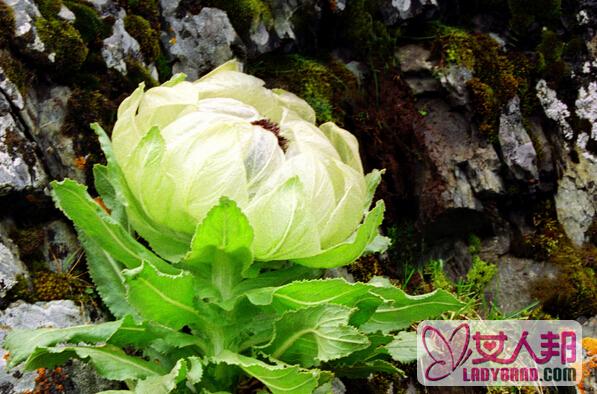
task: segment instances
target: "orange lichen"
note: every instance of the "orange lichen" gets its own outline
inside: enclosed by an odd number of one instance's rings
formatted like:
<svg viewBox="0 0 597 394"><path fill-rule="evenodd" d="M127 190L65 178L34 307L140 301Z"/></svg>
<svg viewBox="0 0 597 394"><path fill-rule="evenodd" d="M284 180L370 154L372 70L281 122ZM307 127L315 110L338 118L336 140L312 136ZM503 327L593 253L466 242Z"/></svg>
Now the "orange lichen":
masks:
<svg viewBox="0 0 597 394"><path fill-rule="evenodd" d="M585 385L586 381L592 374L596 373L597 369L597 338L584 338L582 342L582 348L586 351L587 359L583 362L582 367L582 378L578 386L580 393L587 393Z"/></svg>

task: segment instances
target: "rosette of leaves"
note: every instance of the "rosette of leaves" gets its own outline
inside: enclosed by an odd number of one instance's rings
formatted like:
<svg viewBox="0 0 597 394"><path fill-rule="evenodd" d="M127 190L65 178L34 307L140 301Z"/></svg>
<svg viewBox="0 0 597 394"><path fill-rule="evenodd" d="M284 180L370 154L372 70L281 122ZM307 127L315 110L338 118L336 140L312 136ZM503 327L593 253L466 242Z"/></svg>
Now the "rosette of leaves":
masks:
<svg viewBox="0 0 597 394"><path fill-rule="evenodd" d="M88 194L86 187L70 180L52 183L54 201L74 223L86 252L89 271L105 304L118 321L59 329L15 330L7 335L4 345L10 352L9 366L23 364L27 369L52 368L76 357L93 364L99 374L109 379L126 382L129 390L112 392L147 393L204 393L233 391L243 377L258 379L271 393L328 393L334 376L365 377L374 372L400 373L392 360L405 362L415 358L416 340L409 328L415 322L458 309L463 305L443 289L421 296L409 296L383 278L374 278L370 283L350 283L340 278L320 279L320 268L349 264L365 252L377 249L378 229L383 217L383 201L368 212L351 236L321 252L315 249L312 256L268 261L260 258L254 242L262 237L252 224L259 221L247 216L239 204L227 197L220 197L198 223L183 255L163 253L149 248L139 241L135 229L142 221L152 222L130 186L130 169L124 170L113 151L111 141L98 124L92 126L97 133L108 163L94 167L95 182L102 204ZM147 187L152 187L150 168L157 172L159 155L141 138L142 167ZM157 232L151 232L150 245L161 245ZM147 135L155 137L158 133L153 126ZM294 95L292 105L302 104ZM170 241L173 232L163 235ZM374 190L376 181L368 185Z"/></svg>

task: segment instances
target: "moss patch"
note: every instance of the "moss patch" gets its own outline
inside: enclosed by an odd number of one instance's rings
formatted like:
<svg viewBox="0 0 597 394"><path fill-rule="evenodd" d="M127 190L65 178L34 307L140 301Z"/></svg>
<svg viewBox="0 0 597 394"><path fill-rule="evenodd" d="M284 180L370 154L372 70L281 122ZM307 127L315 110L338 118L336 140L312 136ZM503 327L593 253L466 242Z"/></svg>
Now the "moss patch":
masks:
<svg viewBox="0 0 597 394"><path fill-rule="evenodd" d="M124 20L125 24L125 28L139 43L145 58L146 63L151 63L159 56L160 52L159 33L153 29L148 21L142 17L137 15L127 15Z"/></svg>
<svg viewBox="0 0 597 394"><path fill-rule="evenodd" d="M47 19L55 18L59 12L61 8L62 4L62 0L35 0L38 9L44 18L49 18Z"/></svg>
<svg viewBox="0 0 597 394"><path fill-rule="evenodd" d="M376 13L379 8L379 1L359 0L348 1L346 9L342 14L341 33L342 38L345 43L356 50L361 57L365 58L388 59L393 53L397 34L400 30L390 31L381 20L377 17Z"/></svg>
<svg viewBox="0 0 597 394"><path fill-rule="evenodd" d="M497 134L499 126L499 117L503 106L513 97L517 94L524 96L528 91L529 70L525 68L517 68L515 64L510 58L510 54L506 54L495 40L485 34L470 34L459 29L443 27L440 31L436 44L443 64L456 64L461 65L473 71L474 77L468 84L481 132L491 138ZM516 60L522 62L523 57L517 56Z"/></svg>
<svg viewBox="0 0 597 394"><path fill-rule="evenodd" d="M270 25L273 20L270 9L266 2L259 0L238 0L234 1L226 0L206 0L201 2L202 6L219 8L226 12L232 24L240 34L247 34L259 21L263 21L266 25Z"/></svg>
<svg viewBox="0 0 597 394"><path fill-rule="evenodd" d="M566 235L556 218L555 210L552 202L548 201L540 205L533 217L534 233L525 237L522 244L527 247L523 251L524 257L530 257L536 260L545 260L555 265L559 271L558 277L554 279L542 279L533 284L532 292L535 297L542 300L544 311L554 316L564 319L582 316L592 316L597 314L597 248L593 245L582 247L575 247Z"/></svg>
<svg viewBox="0 0 597 394"><path fill-rule="evenodd" d="M83 281L68 273L60 273L46 271L35 273L32 279L32 285L36 300L47 301L67 299L80 300L87 297L85 290L89 286Z"/></svg>
<svg viewBox="0 0 597 394"><path fill-rule="evenodd" d="M158 0L120 0L116 1L127 11L127 14L133 14L141 16L148 21L151 25L154 30L159 31L161 27L160 22L160 12L158 2Z"/></svg>
<svg viewBox="0 0 597 394"><path fill-rule="evenodd" d="M74 13L76 17L74 25L87 45L101 48L102 40L111 35L111 25L100 18L95 9L88 5L73 1L66 1L65 5Z"/></svg>
<svg viewBox="0 0 597 394"><path fill-rule="evenodd" d="M561 0L508 0L508 6L510 13L510 27L517 35L525 35L535 22L539 22L545 24L553 21L561 15Z"/></svg>
<svg viewBox="0 0 597 394"><path fill-rule="evenodd" d="M69 23L65 21L43 19L45 18L38 18L35 23L38 32L41 39L47 47L49 52L55 52L54 69L60 74L69 74L77 71L85 60L88 53L88 49L77 30Z"/></svg>
<svg viewBox="0 0 597 394"><path fill-rule="evenodd" d="M8 45L14 37L15 29L15 22L14 13L11 7L7 5L4 1L0 0L0 26L2 26L2 29L0 29L0 48Z"/></svg>
<svg viewBox="0 0 597 394"><path fill-rule="evenodd" d="M160 53L158 57L156 58L155 63L156 68L158 72L159 78L162 83L170 79L172 75L172 68L166 57L163 53Z"/></svg>
<svg viewBox="0 0 597 394"><path fill-rule="evenodd" d="M0 66L10 81L16 85L22 95L25 95L35 75L19 60L7 50L0 49Z"/></svg>
<svg viewBox="0 0 597 394"><path fill-rule="evenodd" d="M260 58L254 63L249 65L249 72L265 80L270 87L282 88L295 94L307 101L315 110L318 122L334 121L342 125L345 114L342 103L356 87L356 79L339 61L333 60L325 63L298 55L267 55Z"/></svg>

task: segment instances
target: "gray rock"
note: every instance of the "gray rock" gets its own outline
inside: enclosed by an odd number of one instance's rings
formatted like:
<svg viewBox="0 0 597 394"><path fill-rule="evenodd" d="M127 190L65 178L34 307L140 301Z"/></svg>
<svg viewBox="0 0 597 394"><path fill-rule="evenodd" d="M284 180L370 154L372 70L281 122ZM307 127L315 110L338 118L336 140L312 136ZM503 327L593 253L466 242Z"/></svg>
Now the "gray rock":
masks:
<svg viewBox="0 0 597 394"><path fill-rule="evenodd" d="M4 95L0 100L4 104L0 104L0 113L4 113L9 110L10 105L14 106L16 109L21 110L24 108L24 101L22 96L18 88L7 76L1 66L0 69L0 95Z"/></svg>
<svg viewBox="0 0 597 394"><path fill-rule="evenodd" d="M597 338L597 315L590 318L583 324L582 330L584 339L585 338L591 337L593 338Z"/></svg>
<svg viewBox="0 0 597 394"><path fill-rule="evenodd" d="M481 249L479 255L480 258L485 261L497 263L498 262L497 258L506 254L510 250L511 240L511 236L508 232L501 229L496 235L488 238L483 239L481 242Z"/></svg>
<svg viewBox="0 0 597 394"><path fill-rule="evenodd" d="M470 99L468 90L467 83L473 76L472 71L463 66L451 64L448 67L438 68L437 71L441 84L447 91L452 104L456 106L463 106L469 103Z"/></svg>
<svg viewBox="0 0 597 394"><path fill-rule="evenodd" d="M27 275L27 271L25 266L20 259L16 250L9 240L4 237L0 237L0 298L6 297L6 292L12 288L17 282L17 277L20 275Z"/></svg>
<svg viewBox="0 0 597 394"><path fill-rule="evenodd" d="M26 139L22 123L11 111L11 105L24 105L17 88L12 89L8 80L5 79L0 86L0 196L15 192L34 190L43 188L48 181L42 165L35 151L35 145ZM9 94L5 95L3 89L8 87ZM0 68L0 79L5 78Z"/></svg>
<svg viewBox="0 0 597 394"><path fill-rule="evenodd" d="M431 51L422 46L414 44L410 44L399 47L396 53L402 72L407 73L429 73L433 70L434 64L430 61Z"/></svg>
<svg viewBox="0 0 597 394"><path fill-rule="evenodd" d="M143 57L139 43L125 30L123 18L118 18L113 26L113 31L112 35L104 40L101 52L107 67L118 71L123 75L127 74L126 60L132 59L143 63Z"/></svg>
<svg viewBox="0 0 597 394"><path fill-rule="evenodd" d="M354 75L357 80L357 84L361 85L365 79L365 78L369 71L367 66L360 62L356 61L351 61L346 64L346 68Z"/></svg>
<svg viewBox="0 0 597 394"><path fill-rule="evenodd" d="M89 0L88 2L95 8L102 17L109 16L118 17L120 14L122 9L116 4L111 0Z"/></svg>
<svg viewBox="0 0 597 394"><path fill-rule="evenodd" d="M170 3L164 11L164 16L170 27L168 35L164 34L162 38L164 45L172 57L178 60L173 66L173 72L183 72L192 80L196 79L202 74L234 57L232 46L237 45L243 45L229 20L225 12L214 8L204 7L198 15L192 15L188 13L181 19L177 19L174 14L174 10ZM166 1L161 1L163 6Z"/></svg>
<svg viewBox="0 0 597 394"><path fill-rule="evenodd" d="M437 0L385 0L382 4L380 10L386 24L393 25L400 21L407 20L421 14L425 11L425 8L437 8L438 5Z"/></svg>
<svg viewBox="0 0 597 394"><path fill-rule="evenodd" d="M50 327L61 328L90 323L90 319L85 312L71 300L58 300L60 301L38 302L34 304L29 304L22 301L18 301L12 304L5 310L0 312L0 326L4 326L12 329L33 329L45 327Z"/></svg>
<svg viewBox="0 0 597 394"><path fill-rule="evenodd" d="M63 4L62 4L61 8L58 14L58 17L68 21L74 22L76 18L75 14Z"/></svg>
<svg viewBox="0 0 597 394"><path fill-rule="evenodd" d="M504 158L504 160L510 171L517 179L522 180L538 179L537 157L535 149L532 142L523 125L523 118L520 109L520 103L519 99L516 95L507 105L505 111L501 116L498 137Z"/></svg>
<svg viewBox="0 0 597 394"><path fill-rule="evenodd" d="M405 81L412 91L415 96L422 95L426 94L439 92L441 90L441 86L438 80L432 77L406 77Z"/></svg>
<svg viewBox="0 0 597 394"><path fill-rule="evenodd" d="M15 192L38 189L43 188L47 181L45 173L35 153L33 146L24 136L19 125L13 116L9 114L0 115L0 195L5 195Z"/></svg>
<svg viewBox="0 0 597 394"><path fill-rule="evenodd" d="M22 301L18 301L12 304L4 311L0 312L0 342L3 342L7 332L13 329L33 329L47 327L62 328L89 323L89 319L84 312L70 300L63 300L59 301L41 302L33 304L29 304ZM21 368L16 368L9 370L6 369L5 350L0 348L0 387L12 390L8 392L20 393L33 390L35 386L35 382L36 372L23 372Z"/></svg>
<svg viewBox="0 0 597 394"><path fill-rule="evenodd" d="M31 56L46 58L51 63L53 63L55 55L54 53L46 53L46 47L37 32L35 25L35 20L42 16L33 0L6 0L5 3L13 9L15 20L15 40L21 50L25 53Z"/></svg>
<svg viewBox="0 0 597 394"><path fill-rule="evenodd" d="M541 278L547 278L554 279L557 275L557 269L552 264L537 262L533 260L517 258L512 256L503 256L497 261L498 271L488 288L489 293L493 295L494 301L503 313L511 313L522 309L532 304L534 300L531 295L531 288L528 286L533 282Z"/></svg>
<svg viewBox="0 0 597 394"><path fill-rule="evenodd" d="M321 17L321 9L317 1L311 0L274 0L270 2L273 19L273 28L271 36L275 36L279 44L279 40L297 40L302 32L295 27L293 20L298 18L303 20L314 26L318 23ZM346 1L336 1L336 11L342 11L346 6Z"/></svg>
<svg viewBox="0 0 597 394"><path fill-rule="evenodd" d="M574 163L568 161L567 166L561 178L558 182L558 188L555 198L556 209L558 220L562 225L568 237L577 245L582 245L586 240L585 234L593 221L597 208L597 164L579 154L579 163Z"/></svg>
<svg viewBox="0 0 597 394"><path fill-rule="evenodd" d="M73 385L72 392L79 394L94 394L109 390L115 390L120 388L119 382L110 381L98 375L92 366L79 360L73 360L71 364L67 369L69 379Z"/></svg>
<svg viewBox="0 0 597 394"><path fill-rule="evenodd" d="M63 134L62 129L67 112L67 104L72 92L68 87L56 85L50 86L39 84L29 89L26 101L25 110L20 113L32 136L42 151L47 170L52 178L61 179L68 177L84 183L85 179L85 172L74 165L77 156L74 150L72 137Z"/></svg>
<svg viewBox="0 0 597 394"><path fill-rule="evenodd" d="M487 194L500 194L504 193L505 189L504 183L499 174L501 163L492 145L485 147L480 147L476 149L472 158L465 163L465 168L467 176L473 190L476 195Z"/></svg>
<svg viewBox="0 0 597 394"><path fill-rule="evenodd" d="M426 154L437 170L437 174L428 174L421 179L423 189L418 193L425 199L431 199L435 200L432 205L441 210L464 208L474 210L482 210L482 205L475 196L466 172L461 168L466 167L466 163L473 158L473 153L478 143L471 138L469 123L463 115L452 110L448 104L439 99L419 100L420 109L426 111L428 115L423 118L428 131L423 134L424 139L423 143L426 148ZM438 190L438 182L442 182L443 186ZM427 191L425 184L429 184Z"/></svg>
<svg viewBox="0 0 597 394"><path fill-rule="evenodd" d="M44 256L44 260L48 265L48 269L57 272L67 272L73 264L78 264L82 250L76 235L70 226L65 221L57 220L52 222L43 224L45 235L42 250Z"/></svg>
<svg viewBox="0 0 597 394"><path fill-rule="evenodd" d="M554 153L550 142L547 138L539 119L535 118L528 118L528 128L526 129L532 141L535 141L535 148L537 156L537 165L539 172L550 173L554 171Z"/></svg>

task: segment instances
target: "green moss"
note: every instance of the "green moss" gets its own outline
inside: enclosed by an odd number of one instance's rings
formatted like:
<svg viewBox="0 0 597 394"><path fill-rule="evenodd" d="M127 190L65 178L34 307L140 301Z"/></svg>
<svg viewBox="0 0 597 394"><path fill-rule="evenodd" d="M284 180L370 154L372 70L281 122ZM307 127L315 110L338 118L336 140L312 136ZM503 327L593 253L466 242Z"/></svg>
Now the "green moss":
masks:
<svg viewBox="0 0 597 394"><path fill-rule="evenodd" d="M55 52L54 69L60 74L69 74L78 70L87 57L88 49L77 30L69 23L65 21L55 20L49 20L42 18L38 18L35 23L39 35L41 39L47 47L49 52Z"/></svg>
<svg viewBox="0 0 597 394"><path fill-rule="evenodd" d="M34 296L33 289L30 280L26 276L22 275L17 275L16 279L17 283L7 292L5 299L6 304L9 304L15 301L20 300L31 303L37 301Z"/></svg>
<svg viewBox="0 0 597 394"><path fill-rule="evenodd" d="M582 247L574 246L557 220L555 210L552 202L549 201L540 205L533 217L534 233L525 237L524 244L528 250L523 250L523 255L541 261L548 261L556 267L559 272L556 278L547 278L539 280L532 284L532 291L534 296L542 301L544 311L559 318L576 318L580 316L592 316L597 314L597 279L595 273L597 269L597 248L593 245Z"/></svg>
<svg viewBox="0 0 597 394"><path fill-rule="evenodd" d="M160 12L158 2L158 0L118 0L118 3L124 8L125 8L128 14L133 14L141 16L148 21L155 30L159 31L161 27L160 24Z"/></svg>
<svg viewBox="0 0 597 394"><path fill-rule="evenodd" d="M125 28L139 43L145 58L146 63L151 63L159 56L160 50L159 35L157 31L153 29L148 21L142 17L137 15L127 15L124 20L125 24Z"/></svg>
<svg viewBox="0 0 597 394"><path fill-rule="evenodd" d="M508 0L508 6L510 13L510 28L516 33L520 35L526 34L527 32L535 22L539 22L545 24L555 20L561 13L561 0Z"/></svg>
<svg viewBox="0 0 597 394"><path fill-rule="evenodd" d="M32 280L32 285L35 299L41 301L50 301L55 300L70 299L79 301L83 301L89 298L86 290L89 286L79 278L69 273L65 273L45 271L34 273Z"/></svg>
<svg viewBox="0 0 597 394"><path fill-rule="evenodd" d="M15 20L14 13L11 7L7 5L4 1L0 0L0 26L2 26L2 29L0 29L0 48L8 45L14 37L15 29Z"/></svg>
<svg viewBox="0 0 597 394"><path fill-rule="evenodd" d="M473 234L470 234L468 238L468 250L471 255L478 255L481 251L481 242L480 238Z"/></svg>
<svg viewBox="0 0 597 394"><path fill-rule="evenodd" d="M25 95L34 77L33 73L19 60L8 51L6 50L0 49L0 66L10 81L16 85L22 95Z"/></svg>
<svg viewBox="0 0 597 394"><path fill-rule="evenodd" d="M126 78L128 82L132 87L136 87L139 83L144 82L147 89L158 85L158 81L157 81L152 77L147 69L143 65L136 61L126 61L127 70L127 74Z"/></svg>
<svg viewBox="0 0 597 394"><path fill-rule="evenodd" d="M206 0L201 2L202 6L219 8L226 12L232 24L240 34L247 34L259 21L263 21L266 25L270 25L273 20L270 9L267 3L261 0L238 0L234 1L226 0Z"/></svg>
<svg viewBox="0 0 597 394"><path fill-rule="evenodd" d="M483 82L478 78L473 78L466 83L471 93L475 113L479 120L479 130L482 135L491 136L496 134L499 126L500 106L495 96L494 90L490 86Z"/></svg>
<svg viewBox="0 0 597 394"><path fill-rule="evenodd" d="M66 135L75 135L80 134L87 135L90 130L90 124L93 122L99 122L104 127L109 129L113 122L115 107L103 94L96 90L88 90L76 89L72 94L67 104L68 110L62 130Z"/></svg>
<svg viewBox="0 0 597 394"><path fill-rule="evenodd" d="M546 63L551 63L556 62L561 60L562 52L563 54L564 45L558 37L556 33L547 29L543 29L541 36L541 41L537 47L537 51L542 54L543 58Z"/></svg>
<svg viewBox="0 0 597 394"><path fill-rule="evenodd" d="M160 81L163 82L167 81L172 75L172 68L168 61L167 57L161 52L156 59L155 62L156 69L157 69Z"/></svg>
<svg viewBox="0 0 597 394"><path fill-rule="evenodd" d="M398 31L391 32L382 21L375 17L379 6L379 1L361 0L353 0L348 2L345 10L342 14L342 22L340 30L342 38L347 44L355 49L361 57L371 59L369 58L382 59L384 62L392 56Z"/></svg>
<svg viewBox="0 0 597 394"><path fill-rule="evenodd" d="M111 35L111 25L101 19L94 8L86 4L74 1L67 1L64 2L68 8L75 14L76 18L74 24L75 27L79 32L84 41L89 45L94 45L97 47L101 47L101 41Z"/></svg>
<svg viewBox="0 0 597 394"><path fill-rule="evenodd" d="M435 46L440 48L442 64L456 64L461 65L473 71L474 77L468 83L480 131L491 139L498 133L499 119L502 107L513 97L517 94L521 96L528 94L530 69L523 67L516 67L516 61L523 65L524 57L515 52L506 54L495 40L485 34L470 34L459 29L442 27Z"/></svg>
<svg viewBox="0 0 597 394"><path fill-rule="evenodd" d="M42 250L45 240L45 232L43 228L39 227L24 227L16 230L9 235L16 245L19 251L20 258L29 265L36 261L43 260L44 256Z"/></svg>
<svg viewBox="0 0 597 394"><path fill-rule="evenodd" d="M62 5L62 0L35 0L38 9L44 18L50 19L56 17L60 10Z"/></svg>
<svg viewBox="0 0 597 394"><path fill-rule="evenodd" d="M269 86L281 88L292 92L307 101L315 110L318 122L335 121L342 124L345 113L340 103L350 95L351 90L356 88L356 81L353 75L346 69L344 65L333 59L326 64L319 61L298 55L291 55L265 55L255 63L249 65L249 72L261 78L265 79Z"/></svg>

